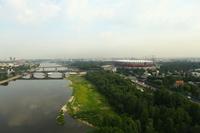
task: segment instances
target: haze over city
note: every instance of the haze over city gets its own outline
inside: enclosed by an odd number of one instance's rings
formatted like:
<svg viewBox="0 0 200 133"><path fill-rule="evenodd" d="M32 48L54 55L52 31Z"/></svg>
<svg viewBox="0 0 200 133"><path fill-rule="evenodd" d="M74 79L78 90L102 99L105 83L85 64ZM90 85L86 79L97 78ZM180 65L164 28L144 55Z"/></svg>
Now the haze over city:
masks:
<svg viewBox="0 0 200 133"><path fill-rule="evenodd" d="M77 58L100 57L143 57L151 55L159 57L200 57L199 51L200 47L199 43L200 43L199 35L200 31L200 0L144 0L140 1L136 0L66 0L0 0L0 57L1 59L7 57L13 56L19 58Z"/></svg>

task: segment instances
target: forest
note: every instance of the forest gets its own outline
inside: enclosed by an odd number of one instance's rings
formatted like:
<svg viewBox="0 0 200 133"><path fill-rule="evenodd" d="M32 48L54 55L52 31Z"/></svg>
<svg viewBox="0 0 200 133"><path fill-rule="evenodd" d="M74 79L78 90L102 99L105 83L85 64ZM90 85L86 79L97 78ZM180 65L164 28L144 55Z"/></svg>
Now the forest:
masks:
<svg viewBox="0 0 200 133"><path fill-rule="evenodd" d="M0 80L4 80L7 79L7 72L0 70Z"/></svg>
<svg viewBox="0 0 200 133"><path fill-rule="evenodd" d="M129 76L129 75L136 76L142 76L144 74L145 70L143 69L138 69L140 68L136 69L130 69L118 68L117 71L117 73L124 74L122 75Z"/></svg>
<svg viewBox="0 0 200 133"><path fill-rule="evenodd" d="M78 61L70 63L70 67L73 67L78 68L82 70L98 70L102 69L101 66L107 63L104 62L96 61Z"/></svg>
<svg viewBox="0 0 200 133"><path fill-rule="evenodd" d="M171 72L174 73L175 71L182 72L187 72L187 71L200 68L200 64L199 62L179 61L175 61L173 62L164 62L160 63L161 67L160 65L160 72L163 73Z"/></svg>
<svg viewBox="0 0 200 133"><path fill-rule="evenodd" d="M93 132L98 133L158 133L199 133L200 129L200 108L199 104L193 103L186 99L182 96L176 93L171 93L165 88L160 89L155 92L141 92L137 90L135 85L130 82L129 80L125 79L117 74L109 72L101 71L97 71L93 72L89 72L86 76L86 79L96 86L97 90L103 95L105 96L108 102L119 116L108 116L103 118L99 123L100 126Z"/></svg>

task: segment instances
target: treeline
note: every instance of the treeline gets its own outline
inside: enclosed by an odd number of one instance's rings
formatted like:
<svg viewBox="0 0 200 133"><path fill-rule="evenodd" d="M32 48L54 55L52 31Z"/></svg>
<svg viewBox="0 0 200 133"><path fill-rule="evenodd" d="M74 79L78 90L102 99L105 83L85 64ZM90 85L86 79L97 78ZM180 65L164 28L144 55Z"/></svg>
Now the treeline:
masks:
<svg viewBox="0 0 200 133"><path fill-rule="evenodd" d="M130 69L118 68L117 71L117 73L124 74L122 75L131 76L129 75L134 76L142 76L144 74L145 70L143 69Z"/></svg>
<svg viewBox="0 0 200 133"><path fill-rule="evenodd" d="M77 62L73 62L69 65L72 67L75 67L80 69L83 70L98 70L103 69L100 67L106 63L104 62L90 61L75 61Z"/></svg>
<svg viewBox="0 0 200 133"><path fill-rule="evenodd" d="M24 65L17 67L13 70L15 70L15 73L19 74L25 72L30 69L30 66L28 65Z"/></svg>
<svg viewBox="0 0 200 133"><path fill-rule="evenodd" d="M8 72L1 72L0 70L0 80L4 80L8 78L7 73Z"/></svg>
<svg viewBox="0 0 200 133"><path fill-rule="evenodd" d="M177 94L171 93L164 89L156 91L155 93L140 92L130 81L123 78L117 74L101 71L96 72L91 72L86 75L86 77L91 83L95 85L99 92L105 96L110 104L115 110L119 114L119 118L113 117L105 117L102 121L99 128L94 132L101 133L148 133L199 133L200 129L200 106L196 104L190 102L183 97Z"/></svg>
<svg viewBox="0 0 200 133"><path fill-rule="evenodd" d="M170 72L174 73L175 71L182 72L180 71L185 72L186 72L192 69L196 69L200 68L200 63L198 62L191 62L181 61L178 61L174 62L167 62L161 63L160 70L160 72L165 73Z"/></svg>

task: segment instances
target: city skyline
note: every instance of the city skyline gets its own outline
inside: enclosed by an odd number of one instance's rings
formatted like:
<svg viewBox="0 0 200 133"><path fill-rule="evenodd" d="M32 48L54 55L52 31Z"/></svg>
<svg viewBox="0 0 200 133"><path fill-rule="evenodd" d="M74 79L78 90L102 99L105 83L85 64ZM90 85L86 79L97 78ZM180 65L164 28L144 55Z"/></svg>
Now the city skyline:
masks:
<svg viewBox="0 0 200 133"><path fill-rule="evenodd" d="M199 35L200 31L200 16L199 11L200 1L196 0L145 0L141 1L131 0L95 0L91 1L87 0L36 0L32 1L28 0L0 0L0 54L0 59L12 56L18 58L80 58L129 57L144 57L152 55L159 57L200 57L199 51L200 47L199 43L200 43Z"/></svg>

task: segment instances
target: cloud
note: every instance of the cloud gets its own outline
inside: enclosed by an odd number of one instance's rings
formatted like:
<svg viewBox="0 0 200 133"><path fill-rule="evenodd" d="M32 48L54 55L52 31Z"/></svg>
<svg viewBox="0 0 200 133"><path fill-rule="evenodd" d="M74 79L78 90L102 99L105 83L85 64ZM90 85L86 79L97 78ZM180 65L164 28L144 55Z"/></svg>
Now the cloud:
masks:
<svg viewBox="0 0 200 133"><path fill-rule="evenodd" d="M67 29L66 32L72 32L68 34L73 34L78 36L97 35L107 33L113 33L114 35L120 31L122 37L127 38L132 36L130 35L147 34L163 34L164 37L167 34L184 34L190 32L200 32L200 14L197 13L200 12L199 6L200 4L197 0L192 0L188 2L187 0L144 0L140 1L132 0L114 0L92 0L94 1L86 0L36 0L32 1L28 0L1 0L0 3L1 6L0 11L0 20L7 20L17 24L38 24L42 26L47 22L52 22L56 21L57 24L63 23L63 28Z"/></svg>
<svg viewBox="0 0 200 133"><path fill-rule="evenodd" d="M108 1L110 0L106 1L102 0L103 1L95 0L92 2L88 0L68 0L66 9L66 20L71 23L76 30L79 31L86 29L88 29L88 27L92 27L93 26L98 25L102 22L110 23L114 19L118 17L119 11L120 11L118 6L119 4L119 2L117 1L113 1L113 2L109 4Z"/></svg>
<svg viewBox="0 0 200 133"><path fill-rule="evenodd" d="M196 30L200 21L200 14L197 13L200 12L199 5L200 7L200 3L195 0L189 1L191 2L186 1L174 0L161 0L163 1L157 0L144 0L138 3L139 5L138 9L139 13L137 18L135 18L139 25L149 30L149 29L163 31L179 31L183 32L185 30Z"/></svg>
<svg viewBox="0 0 200 133"><path fill-rule="evenodd" d="M15 19L18 22L23 24L27 24L28 23L32 24L40 22L47 21L59 15L59 13L61 10L61 9L60 5L56 3L51 0L36 0L32 1L28 0L6 0L2 6L2 12L6 12L7 13L7 17L5 14L4 17Z"/></svg>
<svg viewBox="0 0 200 133"><path fill-rule="evenodd" d="M86 0L36 0L32 1L28 0L0 0L0 11L1 16L12 18L18 22L24 24L30 24L47 22L53 20L59 19L66 22L66 26L71 27L79 32L85 30L96 30L96 27L101 27L108 31L108 26L110 30L125 30L131 32L143 32L146 30L157 32L166 31L175 31L194 30L199 31L200 15L198 12L200 12L199 6L200 4L197 0L191 0L189 3L187 0L181 1L183 0L144 0L140 1L132 0L114 0L92 0L94 1Z"/></svg>
<svg viewBox="0 0 200 133"><path fill-rule="evenodd" d="M38 9L25 8L22 12L18 14L17 19L23 23L36 22L41 21L39 22L44 21L45 21L50 19L56 17L61 9L58 5L55 5L51 3L41 2L37 8Z"/></svg>
<svg viewBox="0 0 200 133"><path fill-rule="evenodd" d="M68 17L72 19L77 18L78 18L82 21L91 21L97 19L110 19L116 15L116 10L114 8L110 7L111 8L95 5L96 4L92 4L87 0L69 0L67 4L68 4L67 9L67 13Z"/></svg>

